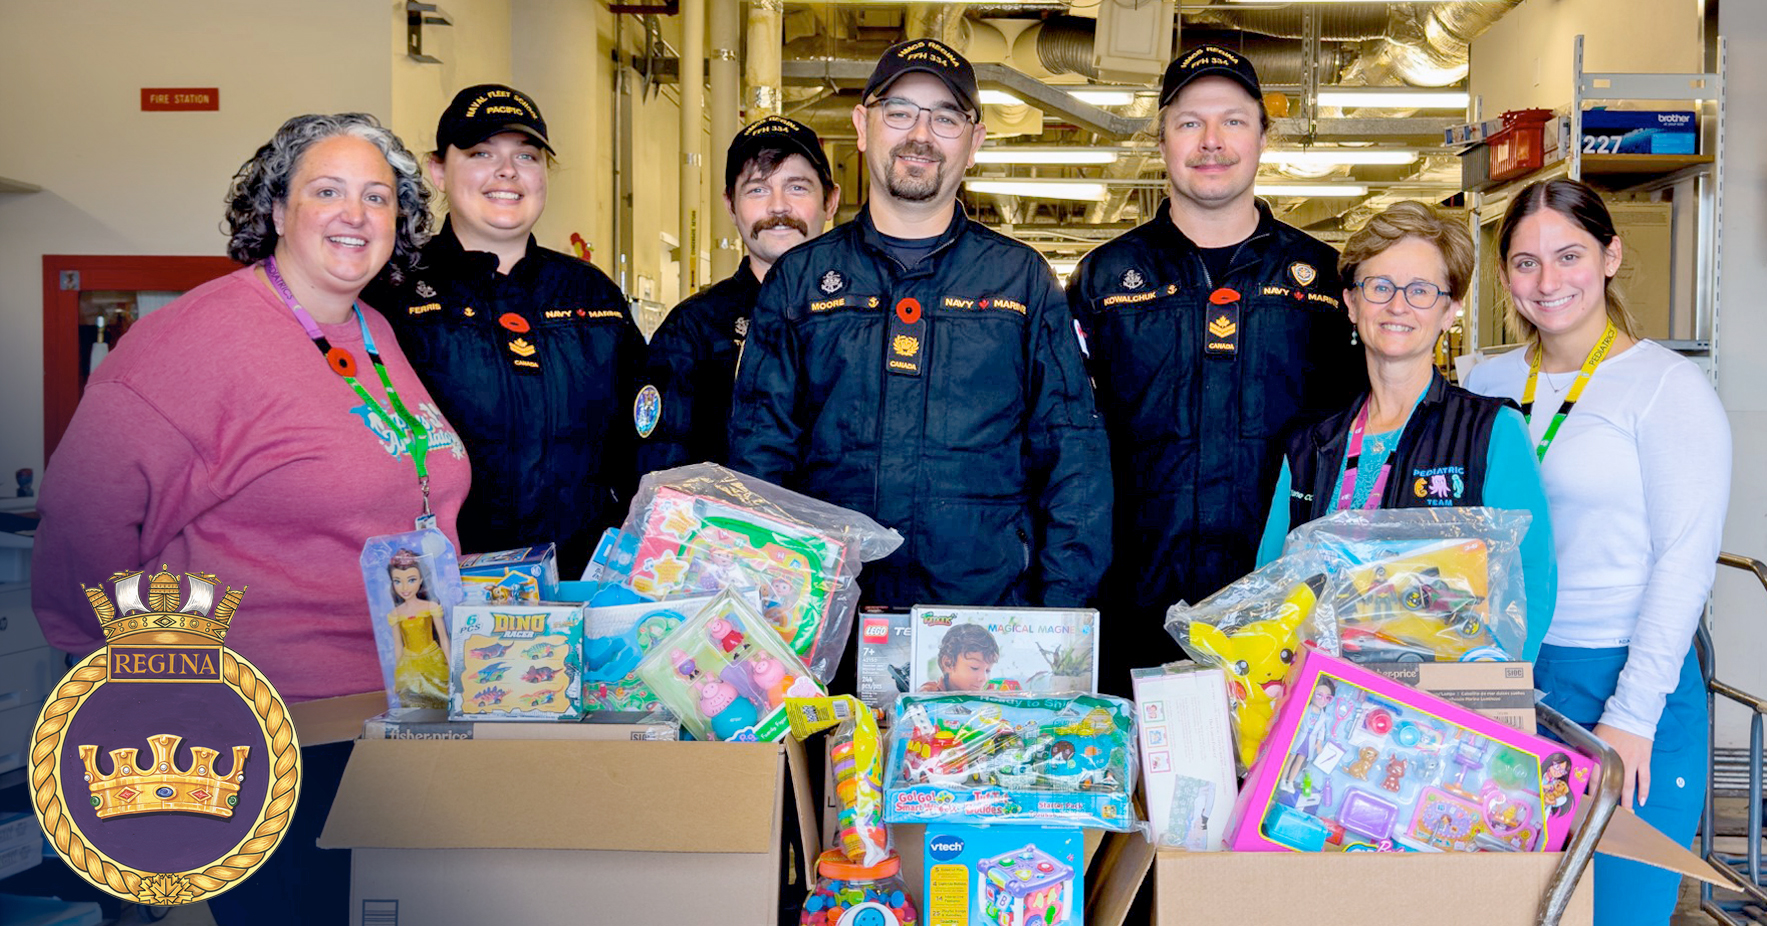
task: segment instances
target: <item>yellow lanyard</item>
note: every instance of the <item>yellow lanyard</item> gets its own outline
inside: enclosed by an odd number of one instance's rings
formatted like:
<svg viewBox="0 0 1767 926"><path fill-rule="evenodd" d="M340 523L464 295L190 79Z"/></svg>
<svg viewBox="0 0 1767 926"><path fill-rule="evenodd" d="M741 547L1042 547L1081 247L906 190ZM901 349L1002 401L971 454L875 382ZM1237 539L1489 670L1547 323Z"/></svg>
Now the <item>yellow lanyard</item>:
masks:
<svg viewBox="0 0 1767 926"><path fill-rule="evenodd" d="M1587 356L1576 379L1537 446L1537 458L1542 461L1562 424L1574 406L1595 370L1605 357L1617 337L1617 329L1610 319L1606 325L1602 336ZM1531 416L1543 348L1537 348L1530 364L1521 406L1525 420L1531 423Z"/></svg>

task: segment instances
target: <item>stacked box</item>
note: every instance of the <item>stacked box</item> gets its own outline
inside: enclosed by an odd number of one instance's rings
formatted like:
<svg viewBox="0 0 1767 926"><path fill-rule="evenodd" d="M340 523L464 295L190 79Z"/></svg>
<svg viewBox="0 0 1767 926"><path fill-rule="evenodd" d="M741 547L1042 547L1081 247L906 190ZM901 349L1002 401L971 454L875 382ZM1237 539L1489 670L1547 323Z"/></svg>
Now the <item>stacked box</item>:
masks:
<svg viewBox="0 0 1767 926"><path fill-rule="evenodd" d="M458 605L453 613L450 703L449 718L457 720L579 720L583 715L581 699L581 661L584 608L578 604Z"/></svg>
<svg viewBox="0 0 1767 926"><path fill-rule="evenodd" d="M531 603L556 600L558 577L555 544L468 555L459 558L459 567L466 603L489 603L494 604L518 602Z"/></svg>

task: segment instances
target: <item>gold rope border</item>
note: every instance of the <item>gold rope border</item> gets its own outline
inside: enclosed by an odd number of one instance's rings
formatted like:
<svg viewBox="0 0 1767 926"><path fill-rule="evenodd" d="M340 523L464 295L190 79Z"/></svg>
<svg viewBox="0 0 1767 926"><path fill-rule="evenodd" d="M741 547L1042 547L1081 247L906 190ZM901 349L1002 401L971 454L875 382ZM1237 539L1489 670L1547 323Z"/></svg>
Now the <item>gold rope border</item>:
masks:
<svg viewBox="0 0 1767 926"><path fill-rule="evenodd" d="M252 703L270 743L273 775L269 790L270 800L251 837L237 846L235 852L202 870L181 876L194 891L178 899L187 903L217 892L250 873L275 847L292 818L298 790L299 754L292 722L269 682L260 678L254 667L223 649L221 678ZM62 680L55 697L44 709L35 732L30 765L33 800L44 829L61 856L92 883L124 898L135 899L142 893L144 879L138 871L116 865L86 841L64 812L60 794L53 784L65 730L76 707L92 689L107 681L106 650L101 650Z"/></svg>

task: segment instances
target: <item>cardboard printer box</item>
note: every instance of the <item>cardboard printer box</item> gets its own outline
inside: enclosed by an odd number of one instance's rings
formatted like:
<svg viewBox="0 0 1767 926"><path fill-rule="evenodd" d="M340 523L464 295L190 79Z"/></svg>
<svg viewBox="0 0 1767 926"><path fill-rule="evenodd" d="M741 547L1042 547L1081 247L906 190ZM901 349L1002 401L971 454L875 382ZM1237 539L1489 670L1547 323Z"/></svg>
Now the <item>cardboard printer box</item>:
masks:
<svg viewBox="0 0 1767 926"><path fill-rule="evenodd" d="M804 843L793 847L789 892L805 892L817 839L801 745L788 743L363 739L356 743L319 844L327 848L351 848L351 926L447 926L451 924L589 922L678 926L683 923L773 923L779 918L786 814L795 812Z"/></svg>

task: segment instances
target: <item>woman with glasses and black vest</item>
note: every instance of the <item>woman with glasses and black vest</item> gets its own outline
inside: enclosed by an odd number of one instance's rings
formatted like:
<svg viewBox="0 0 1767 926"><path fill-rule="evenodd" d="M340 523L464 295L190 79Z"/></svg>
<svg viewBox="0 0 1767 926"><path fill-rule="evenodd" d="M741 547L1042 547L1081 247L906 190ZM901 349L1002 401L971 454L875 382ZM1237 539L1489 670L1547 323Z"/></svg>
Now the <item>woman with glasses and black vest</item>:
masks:
<svg viewBox="0 0 1767 926"><path fill-rule="evenodd" d="M1458 315L1474 268L1472 241L1463 225L1447 220L1426 204L1406 201L1392 206L1348 240L1339 262L1353 340L1363 344L1371 390L1341 411L1289 436L1258 557L1260 565L1278 557L1290 528L1339 510L1480 506L1528 511L1533 517L1521 547L1529 626L1523 652L1512 656L1532 661L1551 621L1557 587L1551 525L1539 471L1523 418L1509 400L1479 396L1451 384L1434 368L1433 355L1438 341Z"/></svg>

